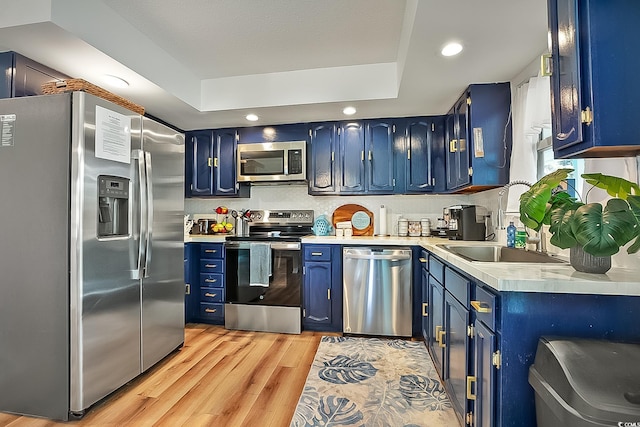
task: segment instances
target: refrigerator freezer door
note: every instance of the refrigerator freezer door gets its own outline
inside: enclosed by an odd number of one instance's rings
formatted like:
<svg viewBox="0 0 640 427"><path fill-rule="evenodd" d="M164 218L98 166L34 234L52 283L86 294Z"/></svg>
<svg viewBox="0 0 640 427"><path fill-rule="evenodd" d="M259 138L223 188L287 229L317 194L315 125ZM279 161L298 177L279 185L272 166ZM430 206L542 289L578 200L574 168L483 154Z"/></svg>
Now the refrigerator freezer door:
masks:
<svg viewBox="0 0 640 427"><path fill-rule="evenodd" d="M50 95L46 97L32 97L0 100L0 193L3 197L0 218L0 411L19 413L66 420L69 406L69 244L68 233L70 124L71 101L69 95Z"/></svg>
<svg viewBox="0 0 640 427"><path fill-rule="evenodd" d="M130 111L96 97L80 92L73 92L71 188L70 222L71 236L71 347L71 398L70 411L80 412L140 374L140 282L134 276L137 232L131 219L129 232L123 236L98 238L97 227L99 214L98 193L98 175L121 177L133 182L133 165L129 158L130 149L124 153L114 148L129 138L132 148L140 147L140 116ZM116 151L118 160L112 160L96 155L96 147L103 151ZM134 199L130 197L128 215L132 216Z"/></svg>
<svg viewBox="0 0 640 427"><path fill-rule="evenodd" d="M184 135L150 119L143 118L142 131L142 148L145 154L145 169L147 185L146 194L151 197L147 204L150 210L144 214L143 223L148 225L144 235L149 236L145 249L142 285L142 371L148 369L184 342L184 297L185 293L183 257L184 259Z"/></svg>

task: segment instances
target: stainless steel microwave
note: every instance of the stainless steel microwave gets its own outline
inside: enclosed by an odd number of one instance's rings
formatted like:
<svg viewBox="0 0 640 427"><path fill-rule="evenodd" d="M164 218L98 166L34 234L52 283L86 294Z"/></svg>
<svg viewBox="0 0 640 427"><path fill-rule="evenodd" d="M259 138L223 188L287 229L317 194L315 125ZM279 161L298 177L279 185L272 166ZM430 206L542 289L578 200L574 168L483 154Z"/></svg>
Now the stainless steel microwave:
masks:
<svg viewBox="0 0 640 427"><path fill-rule="evenodd" d="M239 182L289 181L306 180L306 141L289 141L285 142L276 142L256 143L238 144L237 155L237 178Z"/></svg>

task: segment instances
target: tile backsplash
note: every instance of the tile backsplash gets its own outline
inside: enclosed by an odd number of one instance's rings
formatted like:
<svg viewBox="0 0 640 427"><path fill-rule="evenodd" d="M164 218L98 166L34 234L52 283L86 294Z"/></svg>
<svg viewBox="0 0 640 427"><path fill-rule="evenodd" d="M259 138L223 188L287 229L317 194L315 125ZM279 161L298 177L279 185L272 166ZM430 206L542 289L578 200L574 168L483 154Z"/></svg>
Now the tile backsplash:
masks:
<svg viewBox="0 0 640 427"><path fill-rule="evenodd" d="M290 185L255 185L251 187L251 199L220 198L210 199L185 199L185 214L213 214L215 207L223 205L235 210L248 209L310 209L314 211L316 217L323 214L330 218L337 207L346 204L358 204L370 210L374 215L374 234L379 231L379 213L381 204L387 207L387 231L391 234L397 234L397 221L401 216L410 220L419 220L423 218L429 218L433 225L437 219L442 216L442 208L460 204L475 204L486 207L490 213L494 211L493 206L497 206L497 189L474 195L403 195L339 196L309 196L306 184L292 184Z"/></svg>

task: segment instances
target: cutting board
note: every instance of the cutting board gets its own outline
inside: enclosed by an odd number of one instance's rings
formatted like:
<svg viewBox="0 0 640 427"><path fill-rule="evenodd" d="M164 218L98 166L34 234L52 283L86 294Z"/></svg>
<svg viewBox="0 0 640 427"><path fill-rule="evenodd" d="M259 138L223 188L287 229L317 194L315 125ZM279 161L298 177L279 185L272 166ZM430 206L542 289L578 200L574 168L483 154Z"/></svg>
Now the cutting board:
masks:
<svg viewBox="0 0 640 427"><path fill-rule="evenodd" d="M373 213L363 206L355 204L348 204L338 207L333 213L332 221L334 228L338 222L347 221L352 221L353 215L357 212L362 212L369 216L369 224L365 228L359 229L352 225L353 233L354 236L369 236L373 235L374 225Z"/></svg>

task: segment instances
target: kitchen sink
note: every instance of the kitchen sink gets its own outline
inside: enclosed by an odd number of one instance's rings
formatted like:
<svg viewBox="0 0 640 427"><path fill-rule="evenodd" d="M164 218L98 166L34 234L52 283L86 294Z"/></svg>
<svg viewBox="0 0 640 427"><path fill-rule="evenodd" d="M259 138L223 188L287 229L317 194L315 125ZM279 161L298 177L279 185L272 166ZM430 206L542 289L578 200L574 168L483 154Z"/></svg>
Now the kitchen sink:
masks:
<svg viewBox="0 0 640 427"><path fill-rule="evenodd" d="M567 262L556 257L542 253L520 249L491 245L457 245L441 244L436 245L452 253L471 261L484 262L501 262L524 263L563 263Z"/></svg>

